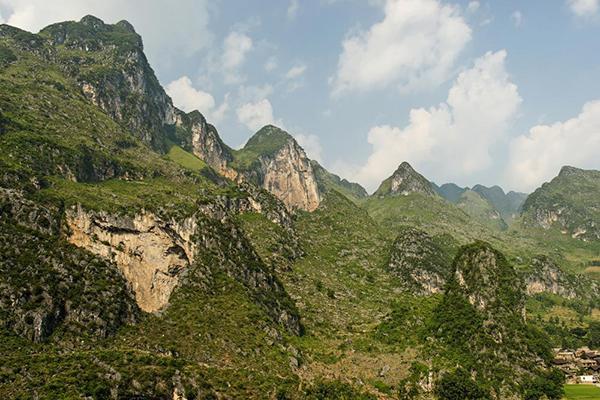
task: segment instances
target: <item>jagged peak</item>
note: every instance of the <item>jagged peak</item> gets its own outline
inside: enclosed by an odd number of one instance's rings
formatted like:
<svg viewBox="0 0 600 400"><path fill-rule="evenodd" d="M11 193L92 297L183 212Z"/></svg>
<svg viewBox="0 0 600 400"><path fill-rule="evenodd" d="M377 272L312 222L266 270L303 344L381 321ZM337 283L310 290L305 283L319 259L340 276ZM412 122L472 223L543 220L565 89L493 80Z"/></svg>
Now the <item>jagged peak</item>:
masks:
<svg viewBox="0 0 600 400"><path fill-rule="evenodd" d="M128 21L126 20L121 20L114 25L118 27L119 27L131 33L136 33L134 26Z"/></svg>
<svg viewBox="0 0 600 400"><path fill-rule="evenodd" d="M292 135L277 126L271 125L266 125L254 134L248 141L244 147L244 150L249 150L259 155L265 155L267 156L272 155L289 143L291 143L295 146L300 147Z"/></svg>
<svg viewBox="0 0 600 400"><path fill-rule="evenodd" d="M568 176L578 174L585 171L582 169L571 166L566 165L561 168L558 176Z"/></svg>
<svg viewBox="0 0 600 400"><path fill-rule="evenodd" d="M407 195L411 193L419 193L431 196L437 196L437 193L434 188L433 184L422 175L413 169L413 168L408 162L403 161L390 177L383 181L377 190L374 194L378 196L393 195Z"/></svg>
<svg viewBox="0 0 600 400"><path fill-rule="evenodd" d="M92 15L85 15L79 22L82 24L90 27L94 29L98 29L105 26L105 25L104 21L97 17Z"/></svg>

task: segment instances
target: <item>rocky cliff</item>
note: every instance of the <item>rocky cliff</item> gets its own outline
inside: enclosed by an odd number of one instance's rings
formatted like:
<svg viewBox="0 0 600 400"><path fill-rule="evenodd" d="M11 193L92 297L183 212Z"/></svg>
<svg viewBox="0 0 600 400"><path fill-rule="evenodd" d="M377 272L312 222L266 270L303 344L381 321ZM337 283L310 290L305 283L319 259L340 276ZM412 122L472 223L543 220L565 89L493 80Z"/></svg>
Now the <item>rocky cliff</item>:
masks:
<svg viewBox="0 0 600 400"><path fill-rule="evenodd" d="M450 273L452 256L449 250L441 238L433 238L427 233L414 228L405 228L397 236L392 246L388 266L389 270L400 277L404 290L420 295L428 295L442 291Z"/></svg>
<svg viewBox="0 0 600 400"><path fill-rule="evenodd" d="M269 125L259 130L246 144L243 149L235 153L235 159L231 166L241 175L239 179L251 182L271 192L278 198L290 209L297 209L312 211L317 208L321 200L321 196L313 167L310 161L303 150L292 136L275 126Z"/></svg>
<svg viewBox="0 0 600 400"><path fill-rule="evenodd" d="M380 197L390 195L394 196L401 195L407 195L411 193L418 193L429 196L438 196L432 184L424 177L413 169L411 165L406 162L402 162L395 172L390 177L383 181L377 190L373 195Z"/></svg>
<svg viewBox="0 0 600 400"><path fill-rule="evenodd" d="M531 227L539 227L547 230L552 228L560 230L564 234L582 240L600 240L600 202L597 197L600 192L600 171L586 170L565 166L561 170L558 176L551 181L544 184L528 197L523 206L523 225Z"/></svg>

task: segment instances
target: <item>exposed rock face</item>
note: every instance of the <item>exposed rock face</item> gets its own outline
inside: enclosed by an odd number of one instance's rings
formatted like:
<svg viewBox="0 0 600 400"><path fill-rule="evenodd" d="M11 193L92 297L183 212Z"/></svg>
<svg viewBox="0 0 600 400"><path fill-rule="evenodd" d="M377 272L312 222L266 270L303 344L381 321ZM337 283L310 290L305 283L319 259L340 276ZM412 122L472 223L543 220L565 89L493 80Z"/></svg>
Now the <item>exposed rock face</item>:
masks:
<svg viewBox="0 0 600 400"><path fill-rule="evenodd" d="M2 191L0 198L0 272L0 325L24 337L36 342L46 341L59 326L68 335L73 334L74 338L83 334L99 337L105 337L115 332L122 325L136 321L139 311L127 282L115 265L67 243L56 235L60 227L60 212L56 209L42 206L25 199L16 191Z"/></svg>
<svg viewBox="0 0 600 400"><path fill-rule="evenodd" d="M393 244L388 265L388 269L403 279L404 289L419 295L428 295L442 291L451 269L451 258L447 251L427 233L414 228L405 228L397 237Z"/></svg>
<svg viewBox="0 0 600 400"><path fill-rule="evenodd" d="M231 179L235 179L237 174L229 165L233 160L231 150L221 139L215 127L208 123L202 114L196 110L186 114L178 110L176 112L176 126L190 133L178 138L182 146L204 161L220 174Z"/></svg>
<svg viewBox="0 0 600 400"><path fill-rule="evenodd" d="M309 160L301 147L294 141L290 141L270 159L261 159L264 173L262 186L281 200L291 209L297 208L309 211L312 211L317 208L320 202L320 196L315 176Z"/></svg>
<svg viewBox="0 0 600 400"><path fill-rule="evenodd" d="M383 182L374 194L374 196L399 195L407 195L413 193L420 193L429 196L438 196L432 184L424 177L413 169L408 162L403 162L393 174Z"/></svg>
<svg viewBox="0 0 600 400"><path fill-rule="evenodd" d="M126 20L114 25L105 24L102 20L92 16L86 16L78 22L65 22L51 25L43 29L39 35L48 39L53 47L68 50L61 53L60 63L68 74L76 78L84 94L95 104L100 107L116 120L122 123L137 136L157 149L164 149L165 126L175 123L175 108L158 81L144 54L141 38ZM90 54L90 58L81 58L81 51ZM104 69L98 69L99 62L104 65Z"/></svg>
<svg viewBox="0 0 600 400"><path fill-rule="evenodd" d="M566 166L561 169L559 175L550 182L544 184L528 197L523 206L523 223L527 226L540 227L544 229L558 228L562 233L581 240L600 240L600 201L597 196L600 191L600 171L586 170Z"/></svg>
<svg viewBox="0 0 600 400"><path fill-rule="evenodd" d="M540 255L533 258L530 264L530 271L526 274L525 279L527 294L532 295L540 293L548 293L572 299L577 297L584 298L592 298L599 295L600 288L595 282L591 282L583 278L562 271L559 266L546 256Z"/></svg>
<svg viewBox="0 0 600 400"><path fill-rule="evenodd" d="M139 308L147 312L155 312L167 305L173 289L177 286L181 274L187 270L195 255L195 247L190 239L195 232L195 221L191 218L180 223L173 221L163 221L152 214L141 214L134 217L116 217L103 213L89 213L79 207L66 213L67 224L71 232L69 238L70 242L114 262L120 269L133 288Z"/></svg>
<svg viewBox="0 0 600 400"><path fill-rule="evenodd" d="M470 304L480 311L485 312L492 318L500 310L507 313L516 313L524 315L524 290L523 283L513 267L508 263L503 255L486 243L478 242L474 244L463 247L454 261L454 279L457 284L457 288L468 300ZM506 309L508 304L512 309Z"/></svg>
<svg viewBox="0 0 600 400"><path fill-rule="evenodd" d="M321 199L316 177L310 161L303 150L291 135L274 126L269 125L264 127L251 138L246 145L236 156L240 161L236 161L237 171L241 174L240 179L250 181L267 190L281 200L290 210L297 209L312 211L316 209L320 203Z"/></svg>

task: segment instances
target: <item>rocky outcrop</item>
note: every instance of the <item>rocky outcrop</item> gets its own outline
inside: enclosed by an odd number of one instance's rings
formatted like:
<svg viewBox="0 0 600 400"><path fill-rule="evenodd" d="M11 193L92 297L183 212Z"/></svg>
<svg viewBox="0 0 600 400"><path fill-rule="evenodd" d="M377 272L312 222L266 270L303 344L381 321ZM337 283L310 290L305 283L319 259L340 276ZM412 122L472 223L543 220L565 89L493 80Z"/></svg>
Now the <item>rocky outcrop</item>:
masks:
<svg viewBox="0 0 600 400"><path fill-rule="evenodd" d="M261 160L263 170L262 183L262 187L272 193L291 209L297 208L308 211L312 211L316 209L320 202L320 196L315 176L309 160L301 147L294 141L290 141L271 158L265 158Z"/></svg>
<svg viewBox="0 0 600 400"><path fill-rule="evenodd" d="M503 255L488 244L483 242L478 242L461 249L454 262L453 282L457 285L451 289L457 291L468 300L470 304L478 310L487 314L489 318L495 319L499 313L517 314L524 315L524 284L514 269L507 261Z"/></svg>
<svg viewBox="0 0 600 400"><path fill-rule="evenodd" d="M544 184L528 197L523 206L523 225L531 227L536 227L544 229L558 229L564 234L583 241L600 240L600 202L597 197L600 190L600 171L586 170L565 166L561 170L558 176L550 182Z"/></svg>
<svg viewBox="0 0 600 400"><path fill-rule="evenodd" d="M81 335L103 338L115 332L121 325L136 322L139 311L127 282L115 264L69 244L57 236L61 223L61 211L51 206L44 206L25 199L20 192L1 190L0 195L0 274L0 325L24 337L36 342L47 341L58 327L63 331L62 337L77 339Z"/></svg>
<svg viewBox="0 0 600 400"><path fill-rule="evenodd" d="M546 256L538 255L532 259L528 270L525 275L526 290L528 295L534 295L540 293L548 293L571 299L577 298L586 299L594 298L600 295L600 286L596 283L585 278L564 272L559 266Z"/></svg>
<svg viewBox="0 0 600 400"><path fill-rule="evenodd" d="M400 277L404 289L414 294L423 295L433 294L442 291L450 272L451 262L451 254L427 233L414 228L405 228L397 237L393 243L388 264L388 268L391 272Z"/></svg>
<svg viewBox="0 0 600 400"><path fill-rule="evenodd" d="M48 26L39 32L39 36L47 39L52 47L63 49L56 60L66 73L76 79L86 97L109 114L114 119L124 125L138 137L158 150L165 150L166 126L175 124L175 110L170 99L159 83L145 56L141 38L127 21L122 21L114 25L105 24L102 20L92 16L85 16L78 22L64 22ZM81 57L82 52L88 56Z"/></svg>
<svg viewBox="0 0 600 400"><path fill-rule="evenodd" d="M203 115L196 110L186 114L178 110L176 112L176 128L183 129L184 134L177 137L178 141L185 148L204 161L216 171L227 178L234 180L237 178L237 173L229 165L233 160L231 149L222 141L215 127L207 122Z"/></svg>
<svg viewBox="0 0 600 400"><path fill-rule="evenodd" d="M106 213L97 213L89 212L78 207L66 211L67 226L70 232L69 241L74 244L115 263L133 288L138 305L143 311L150 312L158 311L167 305L172 292L177 285L181 276L189 267L195 256L195 247L191 239L196 229L194 218L177 221L165 221L150 213L143 213L133 217L119 216L112 216Z"/></svg>
<svg viewBox="0 0 600 400"><path fill-rule="evenodd" d="M402 162L395 172L390 177L383 181L373 196L383 197L389 195L407 195L413 193L418 193L429 196L438 196L431 182L417 172L406 162Z"/></svg>
<svg viewBox="0 0 600 400"><path fill-rule="evenodd" d="M236 160L232 165L240 175L238 180L251 182L267 190L283 202L290 210L299 209L309 211L313 211L320 205L321 197L313 168L305 152L291 135L272 125L268 125L259 130L248 142L242 150L236 153Z"/></svg>

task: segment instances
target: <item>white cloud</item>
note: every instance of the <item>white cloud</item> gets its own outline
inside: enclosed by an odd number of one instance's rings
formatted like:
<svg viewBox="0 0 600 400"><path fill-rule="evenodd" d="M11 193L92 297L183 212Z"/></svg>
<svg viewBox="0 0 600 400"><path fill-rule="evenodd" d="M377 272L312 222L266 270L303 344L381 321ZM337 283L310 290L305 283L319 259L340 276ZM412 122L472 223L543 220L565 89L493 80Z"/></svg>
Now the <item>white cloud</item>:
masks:
<svg viewBox="0 0 600 400"><path fill-rule="evenodd" d="M581 17L590 16L597 13L599 6L600 0L567 0L567 3L571 10L574 14Z"/></svg>
<svg viewBox="0 0 600 400"><path fill-rule="evenodd" d="M303 134L294 134L294 136L299 145L304 149L307 155L310 159L318 161L320 163L322 163L322 147L320 143L319 137L313 134Z"/></svg>
<svg viewBox="0 0 600 400"><path fill-rule="evenodd" d="M382 21L376 23L367 31L346 38L342 43L343 51L339 57L337 71L330 81L334 97L346 91L356 90L361 91L384 88L392 84L404 89L412 89L436 85L448 79L460 52L471 39L471 30L462 17L458 7L441 3L437 0L387 0L384 9L385 15Z"/></svg>
<svg viewBox="0 0 600 400"><path fill-rule="evenodd" d="M299 8L299 4L298 0L290 0L290 2L287 11L287 15L288 19L293 20L297 15Z"/></svg>
<svg viewBox="0 0 600 400"><path fill-rule="evenodd" d="M271 72L278 68L278 62L276 57L273 56L269 58L264 65L264 68L266 72Z"/></svg>
<svg viewBox="0 0 600 400"><path fill-rule="evenodd" d="M88 14L92 14L110 23L125 19L132 23L144 40L145 50L153 66L165 70L175 65L175 58L180 63L183 57L190 57L211 44L214 37L208 28L212 6L208 0L182 0L165 12L165 2L161 0L102 0L59 0L55 1L43 0L0 0L0 8L4 11L3 16L6 23L29 31L36 32L50 24L67 20L78 20Z"/></svg>
<svg viewBox="0 0 600 400"><path fill-rule="evenodd" d="M517 28L521 26L523 21L523 16L522 14L518 9L511 14L511 19L513 23Z"/></svg>
<svg viewBox="0 0 600 400"><path fill-rule="evenodd" d="M301 77L305 72L307 68L306 65L297 65L288 70L285 76L288 79L295 79Z"/></svg>
<svg viewBox="0 0 600 400"><path fill-rule="evenodd" d="M229 84L239 83L244 80L239 71L239 67L244 63L247 53L252 50L253 46L252 39L244 33L235 31L233 31L225 38L223 46L223 53L221 58L225 76L225 82Z"/></svg>
<svg viewBox="0 0 600 400"><path fill-rule="evenodd" d="M268 99L264 99L257 101L244 104L237 109L237 113L238 121L247 127L250 131L255 132L264 126L270 124L276 125L282 128L283 124L279 121L276 121L274 117L272 105Z"/></svg>
<svg viewBox="0 0 600 400"><path fill-rule="evenodd" d="M214 97L209 93L194 88L189 77L183 76L178 79L168 84L165 89L168 94L173 100L174 104L185 112L190 112L194 110L200 111L207 119L210 123L217 124L222 121L229 107L228 102L228 95L220 106L216 108L216 103Z"/></svg>
<svg viewBox="0 0 600 400"><path fill-rule="evenodd" d="M355 170L355 178L368 188L373 189L384 179L391 174L402 161L408 161L430 178L442 182L465 178L478 173L492 164L491 149L502 138L515 115L521 100L517 86L511 82L505 68L506 51L502 50L494 53L488 53L476 60L474 66L460 74L449 91L447 101L434 108L410 110L409 124L403 128L387 125L375 126L368 132L368 142L374 147L366 163Z"/></svg>
<svg viewBox="0 0 600 400"><path fill-rule="evenodd" d="M470 13L474 13L478 11L480 7L480 2L478 1L471 1L468 3L467 10Z"/></svg>
<svg viewBox="0 0 600 400"><path fill-rule="evenodd" d="M531 191L544 182L555 176L563 165L571 165L583 168L600 168L600 99L585 104L579 115L564 122L558 122L551 125L537 125L530 129L529 133L517 137L511 142L509 162L506 173L506 181L518 190Z"/></svg>

